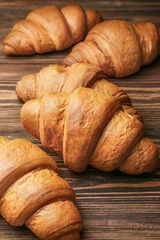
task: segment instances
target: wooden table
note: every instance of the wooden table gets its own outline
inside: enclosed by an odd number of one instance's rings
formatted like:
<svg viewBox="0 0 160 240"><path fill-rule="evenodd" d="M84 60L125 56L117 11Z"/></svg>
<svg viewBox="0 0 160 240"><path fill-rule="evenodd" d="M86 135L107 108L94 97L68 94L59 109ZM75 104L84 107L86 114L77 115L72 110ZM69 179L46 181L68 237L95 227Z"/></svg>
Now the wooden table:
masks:
<svg viewBox="0 0 160 240"><path fill-rule="evenodd" d="M130 176L120 173L111 173L107 174L89 167L85 173L81 174L75 174L66 169L60 157L54 156L61 170L60 175L71 184L76 193L78 207L82 215L84 223L84 227L81 236L81 240L132 239L160 239L160 171L153 174L145 174L138 176ZM0 0L0 85L0 134L9 138L9 139L22 138L28 139L42 148L41 142L30 136L23 128L20 121L20 110L22 106L22 102L17 99L14 91L16 82L25 74L35 73L45 66L55 63L60 63L63 58L71 51L69 49L63 52L55 52L27 57L15 57L2 55L2 43L3 39L9 32L14 23L24 18L28 12L42 6L54 3L60 7L65 5L79 2L85 9L90 8L98 10L102 15L105 20L110 19L124 19L132 22L149 21L154 23L160 27L160 1L130 1L108 1L104 0L98 1L94 0L90 1L80 0L82 1L50 1L26 0L4 1ZM144 67L137 73L128 78L113 80L116 84L123 86L131 98L134 106L142 115L146 128L146 135L152 139L160 149L160 58L148 66ZM0 240L22 240L37 239L27 228L23 227L14 228L10 226L0 216ZM48 153L52 156L54 154Z"/></svg>

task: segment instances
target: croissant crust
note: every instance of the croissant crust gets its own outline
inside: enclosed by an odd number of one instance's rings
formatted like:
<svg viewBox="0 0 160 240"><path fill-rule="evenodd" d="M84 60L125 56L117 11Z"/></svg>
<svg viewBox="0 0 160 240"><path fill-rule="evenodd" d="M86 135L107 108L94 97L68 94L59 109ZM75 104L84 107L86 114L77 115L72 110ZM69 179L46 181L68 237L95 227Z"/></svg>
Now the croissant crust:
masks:
<svg viewBox="0 0 160 240"><path fill-rule="evenodd" d="M118 169L128 174L138 174L146 172L151 172L159 168L160 164L158 156L159 152L157 147L150 139L143 137L144 133L144 125L133 115L124 111L119 101L113 96L105 95L95 90L82 87L75 90L71 93L49 93L44 95L42 99L28 101L23 106L21 112L21 120L24 127L28 132L34 136L38 135L44 147L63 156L64 162L67 167L73 171L78 172L84 171L87 167L90 164L98 169L108 172ZM39 107L39 113L34 114L34 110L38 103ZM35 132L34 123L39 124L36 134Z"/></svg>
<svg viewBox="0 0 160 240"><path fill-rule="evenodd" d="M84 10L81 6L77 5L71 5L64 7L60 10L59 8L54 5L43 7L35 10L29 13L25 20L20 21L15 24L12 29L11 33L4 39L3 46L3 53L10 55L30 55L36 53L42 53L51 51L56 50L63 50L80 41L83 40L89 30L95 25L101 21L101 16L98 12L91 10Z"/></svg>
<svg viewBox="0 0 160 240"><path fill-rule="evenodd" d="M75 63L70 66L66 67L55 64L56 65L51 65L42 69L39 73L27 75L22 78L20 82L19 80L16 85L16 93L18 98L25 102L32 99L38 99L43 97L46 93L51 92L55 93L58 92L71 93L76 89L80 87L86 87L94 89L106 95L115 96L121 103L124 111L129 114L142 121L142 119L138 112L132 108L131 100L125 91L121 88L110 82L108 78L102 69L93 65L84 63ZM38 114L39 103L31 110ZM39 127L36 121L31 123L35 125L34 126L35 130ZM39 132L35 131L34 135L39 138L40 136L35 134ZM27 118L24 120L27 121Z"/></svg>
<svg viewBox="0 0 160 240"><path fill-rule="evenodd" d="M58 169L54 160L39 148L27 140L21 139L17 139L10 141L6 138L0 136L0 212L7 222L14 226L21 226L24 224L35 234L41 239L47 240L51 239L59 240L66 239L71 240L73 236L75 240L81 239L79 233L82 228L82 220L79 212L74 203L75 199L75 194L71 186L58 175Z"/></svg>
<svg viewBox="0 0 160 240"><path fill-rule="evenodd" d="M84 41L74 46L70 54L62 61L63 65L70 65L77 62L80 63L89 63L99 67L103 69L108 76L117 77L125 77L130 75L138 71L142 65L147 65L154 61L156 57L160 55L160 29L151 23L144 23L132 24L128 22L120 20L110 20L98 24L93 28L90 31L87 35Z"/></svg>

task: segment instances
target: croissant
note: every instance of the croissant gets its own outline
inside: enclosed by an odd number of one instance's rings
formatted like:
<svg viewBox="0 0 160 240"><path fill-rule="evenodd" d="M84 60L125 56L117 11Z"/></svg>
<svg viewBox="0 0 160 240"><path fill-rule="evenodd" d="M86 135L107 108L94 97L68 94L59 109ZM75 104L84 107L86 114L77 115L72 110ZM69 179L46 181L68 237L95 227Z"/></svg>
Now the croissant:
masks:
<svg viewBox="0 0 160 240"><path fill-rule="evenodd" d="M101 16L98 12L91 10L84 10L81 6L77 5L70 5L62 8L61 11L57 6L51 5L30 12L25 20L20 21L14 25L10 34L4 39L3 48L3 52L8 55L30 55L36 53L42 53L51 51L56 50L63 50L80 41L83 40L89 30L98 23L102 20Z"/></svg>
<svg viewBox="0 0 160 240"><path fill-rule="evenodd" d="M16 85L16 91L17 97L25 102L32 99L38 99L43 97L46 93L51 92L61 92L70 93L77 88L82 87L89 87L95 89L103 94L108 95L115 96L121 103L124 110L130 114L130 113L140 120L142 121L141 117L138 112L131 107L132 106L131 101L129 97L123 89L110 82L108 78L105 74L103 70L98 67L94 66L90 64L83 63L83 64L79 63L75 63L68 67L62 66L56 64L43 68L40 72L36 74L32 74L24 76L21 81L18 81Z"/></svg>
<svg viewBox="0 0 160 240"><path fill-rule="evenodd" d="M71 186L58 175L58 169L54 160L39 148L27 140L21 139L17 139L10 141L6 138L0 136L0 212L7 222L14 226L22 226L24 223L38 238L46 240L76 240L80 239L79 233L82 227L82 220L79 212L74 203L75 198L75 194Z"/></svg>
<svg viewBox="0 0 160 240"><path fill-rule="evenodd" d="M144 23L132 24L125 21L117 20L111 20L100 23L90 30L84 41L74 46L70 54L63 60L62 64L66 65L70 65L76 62L83 63L89 63L98 66L103 69L108 76L117 77L125 77L137 72L141 66L149 64L154 61L156 57L160 55L160 29L151 23Z"/></svg>
<svg viewBox="0 0 160 240"><path fill-rule="evenodd" d="M131 115L122 110L120 102L113 96L108 96L92 89L82 87L75 90L71 93L48 93L41 99L30 100L24 104L21 110L21 120L24 127L30 134L40 139L44 147L61 155L63 155L65 165L71 170L75 172L83 172L89 164L98 169L108 172L118 169L125 173L134 175L146 172L151 172L157 169L160 165L158 157L158 147L149 139L143 137L144 131L144 124Z"/></svg>

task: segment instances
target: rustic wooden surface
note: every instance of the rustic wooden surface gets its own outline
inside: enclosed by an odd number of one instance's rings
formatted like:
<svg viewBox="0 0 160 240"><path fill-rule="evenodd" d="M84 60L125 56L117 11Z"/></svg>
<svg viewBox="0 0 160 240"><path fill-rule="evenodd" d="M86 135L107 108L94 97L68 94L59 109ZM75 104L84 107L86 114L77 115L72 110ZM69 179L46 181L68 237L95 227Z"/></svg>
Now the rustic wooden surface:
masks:
<svg viewBox="0 0 160 240"><path fill-rule="evenodd" d="M76 193L78 207L83 217L84 227L81 236L81 240L134 239L160 239L160 171L153 174L145 174L138 176L130 176L120 173L113 173L107 174L96 170L90 167L84 174L74 174L65 168L61 158L54 156L61 170L60 175L72 185ZM133 1L129 0L125 1L108 1L104 0L98 1L94 0L68 1L50 1L26 0L4 1L0 0L0 135L6 136L10 139L21 138L25 138L42 147L39 141L29 135L23 128L20 121L20 110L22 106L22 102L17 99L14 91L16 82L25 74L34 73L51 63L60 63L63 58L69 53L70 49L63 52L55 52L27 57L8 57L2 54L2 45L3 39L9 32L14 23L24 18L28 12L42 6L50 4L55 4L60 7L68 4L79 3L85 8L90 8L98 10L102 15L105 20L110 19L124 19L132 22L149 21L154 23L160 27L160 1ZM118 85L123 86L130 96L133 102L134 107L140 112L143 117L146 128L146 135L152 139L160 149L160 57L155 62L148 66L142 68L141 71L128 78L114 80ZM24 240L37 239L27 228L23 227L16 228L9 226L4 219L0 216L0 240Z"/></svg>

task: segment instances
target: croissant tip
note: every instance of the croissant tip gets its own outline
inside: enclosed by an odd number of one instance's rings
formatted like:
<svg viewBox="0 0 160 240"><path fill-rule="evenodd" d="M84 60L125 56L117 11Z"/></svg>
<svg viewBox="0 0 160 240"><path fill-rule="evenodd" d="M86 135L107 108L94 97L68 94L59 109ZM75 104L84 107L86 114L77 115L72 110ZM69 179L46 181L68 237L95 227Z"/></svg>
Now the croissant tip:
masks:
<svg viewBox="0 0 160 240"><path fill-rule="evenodd" d="M33 74L29 75L25 75L21 80L22 81L18 81L16 85L16 89L15 91L18 98L19 99L23 101L24 102L25 102L29 100L34 99L36 98L35 85L35 75Z"/></svg>
<svg viewBox="0 0 160 240"><path fill-rule="evenodd" d="M21 89L20 91L22 83L20 80L18 83L17 81L15 92L17 96L18 99L21 100L22 100Z"/></svg>
<svg viewBox="0 0 160 240"><path fill-rule="evenodd" d="M31 100L27 102L22 106L21 113L21 121L23 125L24 128L33 136L39 139L40 138L39 127L39 115L40 101L39 99L37 100Z"/></svg>
<svg viewBox="0 0 160 240"><path fill-rule="evenodd" d="M3 47L3 53L6 55L18 55L14 48L13 47L8 45L9 44L4 44Z"/></svg>
<svg viewBox="0 0 160 240"><path fill-rule="evenodd" d="M7 55L23 55L23 56L27 55L31 55L35 53L35 50L32 44L28 38L26 38L25 34L20 31L19 31L13 30L15 31L11 31L5 38L3 42L3 53Z"/></svg>

